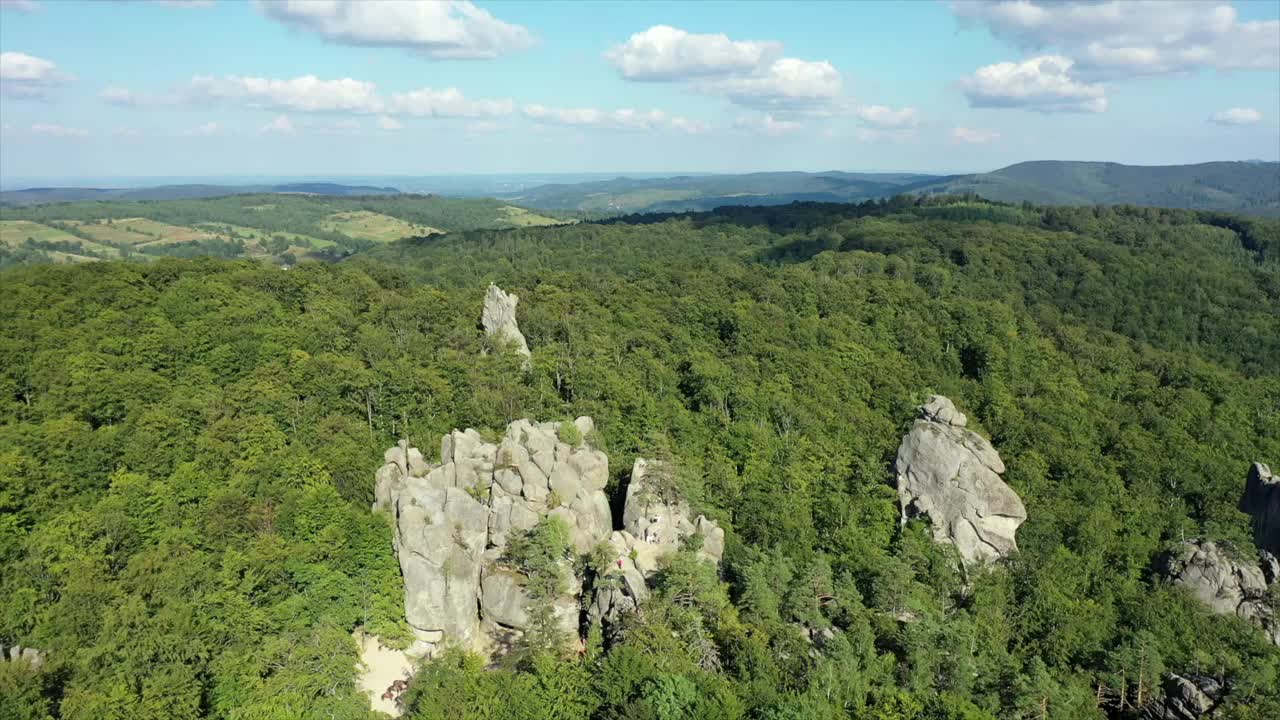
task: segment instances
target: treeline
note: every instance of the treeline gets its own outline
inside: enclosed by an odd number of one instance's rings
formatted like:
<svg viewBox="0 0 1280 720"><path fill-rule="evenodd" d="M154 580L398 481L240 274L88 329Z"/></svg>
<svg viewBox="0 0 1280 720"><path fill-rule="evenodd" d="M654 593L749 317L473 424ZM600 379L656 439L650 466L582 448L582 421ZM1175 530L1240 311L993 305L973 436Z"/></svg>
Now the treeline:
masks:
<svg viewBox="0 0 1280 720"><path fill-rule="evenodd" d="M463 233L390 244L338 265L304 263L287 272L246 261L192 260L14 268L0 278L0 643L42 648L49 658L40 674L0 662L0 715L28 718L370 718L353 684L357 625L395 642L408 638L388 523L368 511L380 451L403 436L425 449L454 426L497 430L513 419L594 416L617 491L634 456L671 455L696 506L729 531L721 576L682 558L665 573L654 596L615 639L594 638L581 658L536 654L495 672L456 652L423 667L408 695L409 718L717 718L927 720L1138 718L1170 672L1207 674L1225 681L1220 717L1247 720L1280 717L1280 652L1247 623L1218 616L1151 574L1152 559L1184 538L1204 537L1254 553L1247 517L1235 510L1249 461L1280 462L1279 300L1273 224L1251 220L1246 232L1214 217L1179 211L1047 208L904 199L856 206L805 205L536 229ZM891 462L917 405L931 392L949 395L999 450L1029 514L1015 559L988 572L963 573L917 522L900 528ZM519 322L534 352L528 374L516 357L484 350L476 321L489 280L520 295Z"/></svg>

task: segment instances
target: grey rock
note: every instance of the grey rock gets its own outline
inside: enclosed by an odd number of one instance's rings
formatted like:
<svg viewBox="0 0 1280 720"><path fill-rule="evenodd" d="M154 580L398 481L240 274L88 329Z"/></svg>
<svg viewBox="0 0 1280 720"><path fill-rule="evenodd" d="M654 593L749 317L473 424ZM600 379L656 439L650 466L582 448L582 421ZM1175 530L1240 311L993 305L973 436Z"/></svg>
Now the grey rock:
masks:
<svg viewBox="0 0 1280 720"><path fill-rule="evenodd" d="M1006 469L998 454L988 441L964 427L968 420L945 397L933 396L921 409L921 417L900 444L895 465L900 503L904 520L925 515L931 523L935 540L953 544L966 564L989 562L1005 557L1016 551L1016 529L1026 520L1026 510L1021 500L999 477Z"/></svg>
<svg viewBox="0 0 1280 720"><path fill-rule="evenodd" d="M526 357L531 355L525 338L518 326L516 318L516 311L518 303L518 296L506 293L494 284L490 284L485 297L481 321L486 335L509 342L513 345L516 352Z"/></svg>
<svg viewBox="0 0 1280 720"><path fill-rule="evenodd" d="M1268 465L1259 462L1252 465L1247 477L1245 489L1239 504L1240 510L1251 515L1254 533L1254 542L1258 547L1275 555L1280 555L1280 478L1273 475Z"/></svg>
<svg viewBox="0 0 1280 720"><path fill-rule="evenodd" d="M1185 543L1176 551L1161 558L1157 568L1161 574L1177 585L1184 587L1214 613L1225 615L1233 615L1253 623L1262 629L1273 642L1280 646L1280 624L1267 601L1268 585L1262 566L1232 560L1222 548L1211 542L1192 541Z"/></svg>
<svg viewBox="0 0 1280 720"><path fill-rule="evenodd" d="M485 655L521 625L528 600L519 588L519 578L500 571L498 559L512 534L529 530L550 513L562 519L569 530L576 553L586 553L611 535L612 520L604 487L608 474L607 456L585 445L574 449L558 441L559 423L512 422L499 443L486 443L476 430L453 431L441 439L441 465L427 464L418 450L402 444L388 451L376 476L374 509L391 511L396 524L395 545L406 587L406 615L415 632L414 656L430 655L440 643L454 643ZM576 633L582 580L570 576L570 593L554 601L557 617ZM578 418L576 427L594 429L591 418ZM557 508L547 507L553 488L558 496Z"/></svg>
<svg viewBox="0 0 1280 720"><path fill-rule="evenodd" d="M1144 711L1144 716L1149 720L1198 720L1208 714L1214 707L1222 691L1221 685L1211 678L1196 676L1188 677L1172 673L1167 679L1164 685L1164 697L1150 704Z"/></svg>

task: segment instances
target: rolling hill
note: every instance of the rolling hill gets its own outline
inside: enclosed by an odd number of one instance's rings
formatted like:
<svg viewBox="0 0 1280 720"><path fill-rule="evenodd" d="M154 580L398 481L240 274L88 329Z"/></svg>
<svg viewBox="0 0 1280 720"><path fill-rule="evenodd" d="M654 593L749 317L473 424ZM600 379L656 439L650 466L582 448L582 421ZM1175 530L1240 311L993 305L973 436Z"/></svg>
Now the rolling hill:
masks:
<svg viewBox="0 0 1280 720"><path fill-rule="evenodd" d="M249 185L188 184L132 188L42 187L0 192L0 207L30 205L61 202L127 200L136 201L194 199L243 194L299 194L342 197L353 196L395 195L401 191L393 187L357 186L321 182L292 183Z"/></svg>
<svg viewBox="0 0 1280 720"><path fill-rule="evenodd" d="M702 211L730 205L779 205L798 201L851 202L909 193L938 194L974 193L989 200L1057 205L1135 205L1239 212L1253 215L1280 216L1280 162L1224 162L1168 166L1135 166L1101 162L1031 161L987 173L941 176L910 174L823 172L772 172L737 175L680 176L665 178L620 178L582 183L542 185L505 198L529 207L607 214Z"/></svg>

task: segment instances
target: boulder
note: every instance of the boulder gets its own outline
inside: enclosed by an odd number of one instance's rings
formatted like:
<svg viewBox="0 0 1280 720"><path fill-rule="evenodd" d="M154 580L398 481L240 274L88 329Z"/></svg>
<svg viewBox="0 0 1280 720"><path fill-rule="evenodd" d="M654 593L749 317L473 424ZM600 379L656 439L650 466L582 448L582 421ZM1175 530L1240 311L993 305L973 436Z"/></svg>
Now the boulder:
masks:
<svg viewBox="0 0 1280 720"><path fill-rule="evenodd" d="M1267 601L1268 583L1262 566L1233 560L1222 548L1211 542L1192 541L1185 543L1177 550L1167 554L1160 559L1157 569L1162 575L1177 585L1184 587L1214 613L1239 617L1260 627L1275 644L1280 645L1280 625Z"/></svg>
<svg viewBox="0 0 1280 720"><path fill-rule="evenodd" d="M913 517L926 516L931 524L935 540L953 544L966 564L995 561L1016 551L1016 529L1027 519L1022 500L999 477L1006 470L998 454L987 440L965 427L967 419L946 397L934 396L920 408L921 416L900 444L895 465L903 521Z"/></svg>
<svg viewBox="0 0 1280 720"><path fill-rule="evenodd" d="M1150 720L1198 720L1212 710L1222 692L1222 685L1212 678L1200 676L1184 676L1171 673L1164 685L1164 696L1148 705L1144 711L1144 717Z"/></svg>
<svg viewBox="0 0 1280 720"><path fill-rule="evenodd" d="M621 547L632 558L643 575L648 578L658 569L662 560L680 549L684 541L691 536L702 534L701 556L715 563L721 559L724 543L724 532L716 523L702 516L691 521L688 503L675 492L668 474L672 470L661 462L637 458L633 465L630 481L627 488L623 517L623 533L616 533L611 542Z"/></svg>
<svg viewBox="0 0 1280 720"><path fill-rule="evenodd" d="M511 343L514 347L515 351L526 358L531 355L525 338L518 326L516 318L516 310L518 303L518 296L507 293L494 284L490 284L485 297L481 320L484 331L487 336Z"/></svg>
<svg viewBox="0 0 1280 720"><path fill-rule="evenodd" d="M1273 475L1268 465L1261 463L1253 463L1247 476L1245 489L1238 508L1252 516L1255 544L1260 548L1274 555L1280 555L1280 478Z"/></svg>

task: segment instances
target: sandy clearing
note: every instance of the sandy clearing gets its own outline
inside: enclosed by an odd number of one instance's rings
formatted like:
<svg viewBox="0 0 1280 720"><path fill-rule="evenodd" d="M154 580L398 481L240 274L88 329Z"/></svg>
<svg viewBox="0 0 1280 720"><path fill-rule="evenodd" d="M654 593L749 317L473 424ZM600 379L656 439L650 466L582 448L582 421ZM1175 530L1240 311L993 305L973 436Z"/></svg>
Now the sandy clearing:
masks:
<svg viewBox="0 0 1280 720"><path fill-rule="evenodd" d="M412 676L413 665L404 652L384 647L377 636L367 635L359 628L353 634L360 648L361 663L357 666L359 674L358 685L369 696L372 709L396 717L401 716L401 711L394 701L381 698L395 680L407 680Z"/></svg>

